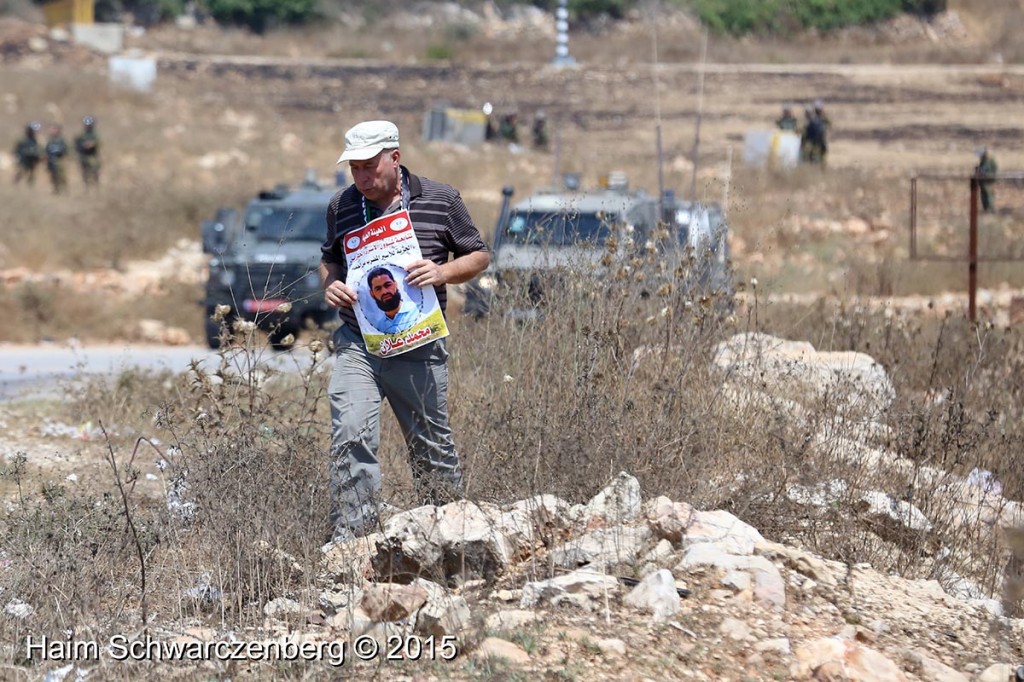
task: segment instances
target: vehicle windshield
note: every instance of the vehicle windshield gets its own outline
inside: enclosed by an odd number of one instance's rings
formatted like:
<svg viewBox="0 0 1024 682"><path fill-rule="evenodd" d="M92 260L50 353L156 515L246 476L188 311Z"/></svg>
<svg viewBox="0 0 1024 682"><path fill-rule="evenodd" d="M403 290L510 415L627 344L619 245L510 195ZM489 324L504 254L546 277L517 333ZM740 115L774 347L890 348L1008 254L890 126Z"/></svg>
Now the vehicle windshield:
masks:
<svg viewBox="0 0 1024 682"><path fill-rule="evenodd" d="M679 209L676 213L676 221L678 226L677 235L680 244L684 246L691 246L699 249L702 243L709 244L712 240L712 222L710 212L705 208L687 208Z"/></svg>
<svg viewBox="0 0 1024 682"><path fill-rule="evenodd" d="M581 242L602 245L612 234L612 227L617 221L617 216L610 214L555 212L516 211L512 213L509 220L506 235L511 243L519 244L564 246L576 244Z"/></svg>
<svg viewBox="0 0 1024 682"><path fill-rule="evenodd" d="M246 229L256 231L258 238L265 241L300 240L323 240L325 233L325 208L308 207L288 207L263 205L249 208L245 218Z"/></svg>

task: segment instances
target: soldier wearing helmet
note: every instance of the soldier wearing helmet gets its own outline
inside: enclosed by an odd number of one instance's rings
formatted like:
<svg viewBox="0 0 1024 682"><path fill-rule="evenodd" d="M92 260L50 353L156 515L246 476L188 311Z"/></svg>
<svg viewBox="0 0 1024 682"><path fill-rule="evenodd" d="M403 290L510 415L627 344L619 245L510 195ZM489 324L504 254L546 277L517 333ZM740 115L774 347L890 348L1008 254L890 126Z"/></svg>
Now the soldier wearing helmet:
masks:
<svg viewBox="0 0 1024 682"><path fill-rule="evenodd" d="M978 183L983 212L990 213L995 211L995 196L993 184L995 183L998 173L998 166L993 156L986 147L981 147L976 150L978 163L974 170Z"/></svg>
<svg viewBox="0 0 1024 682"><path fill-rule="evenodd" d="M82 121L84 128L83 132L74 139L75 149L78 156L83 179L86 187L94 186L99 184L100 159L99 154L100 143L95 128L95 119L91 116L85 116Z"/></svg>
<svg viewBox="0 0 1024 682"><path fill-rule="evenodd" d="M24 136L17 142L14 151L17 165L17 169L14 182L17 184L24 177L28 185L33 185L35 170L42 158L43 149L36 136L42 126L36 122L32 122L26 125Z"/></svg>
<svg viewBox="0 0 1024 682"><path fill-rule="evenodd" d="M791 106L787 104L782 107L782 116L775 121L777 129L787 131L796 132L799 126L799 120L793 115Z"/></svg>
<svg viewBox="0 0 1024 682"><path fill-rule="evenodd" d="M801 156L803 161L818 164L824 166L828 149L827 136L831 123L824 111L824 103L820 100L816 100L812 106L808 105L805 109L806 120L801 137Z"/></svg>
<svg viewBox="0 0 1024 682"><path fill-rule="evenodd" d="M62 127L58 124L53 124L50 129L49 136L45 148L47 163L47 169L49 173L54 193L59 194L66 188L66 172L64 166L64 158L67 154L68 148L62 133Z"/></svg>
<svg viewBox="0 0 1024 682"><path fill-rule="evenodd" d="M547 150L549 142L549 137L548 133L546 116L544 110L538 110L535 114L531 130L532 134L533 146L539 150Z"/></svg>

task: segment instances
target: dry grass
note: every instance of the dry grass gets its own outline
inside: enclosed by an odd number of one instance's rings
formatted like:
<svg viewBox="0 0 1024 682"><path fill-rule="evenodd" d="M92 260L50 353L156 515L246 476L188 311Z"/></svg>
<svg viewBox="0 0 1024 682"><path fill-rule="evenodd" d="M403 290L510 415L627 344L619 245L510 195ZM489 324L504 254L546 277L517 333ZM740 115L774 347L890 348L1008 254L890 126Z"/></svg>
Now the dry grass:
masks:
<svg viewBox="0 0 1024 682"><path fill-rule="evenodd" d="M667 291L642 298L643 288L660 277L648 264L642 286L633 275L600 289L581 271L548 297L542 318L524 324L499 316L453 322L451 415L467 472L470 498L501 503L544 492L583 502L620 468L639 476L646 496L662 494L705 508L728 508L772 538L788 539L844 561L864 561L911 576L939 576L935 553L939 544L954 551L943 563L991 588L997 586L999 565L979 560L1001 550L994 537L962 524L930 478L911 484L863 462L845 459L842 439L828 435L835 427L835 396L812 406L804 423L732 403L709 364L716 344L738 331L759 330L810 341L821 350L858 350L870 353L888 369L900 399L884 419L892 435L882 444L923 466L964 474L976 466L991 469L1010 498L1024 494L1024 470L1019 466L1024 342L1018 331L977 328L956 320L917 320L846 310L759 305L722 318L713 303ZM313 568L327 530L325 495L329 419L323 394L327 380L317 361L295 376L268 374L232 351L219 365L181 377L125 375L114 385L86 384L65 409L72 415L119 425L109 438L120 478L131 490L127 511L115 493L115 477L87 488L37 482L15 461L4 474L21 491L0 530L11 567L0 576L4 589L35 605L33 632L69 627L101 635L143 626L140 547L146 576L145 609L152 622L180 629L204 620L223 628L263 628L262 606L280 595L309 602L318 589L308 569L297 571L276 549ZM854 523L848 510L864 490L880 489L922 507L937 525L932 534L895 534ZM382 448L386 498L402 506L412 503L403 446L389 421ZM850 485L845 494L821 513L790 503L785 495L792 485L817 486L839 478ZM172 489L179 501L197 505L185 519L168 512L162 501ZM5 641L19 641L27 632L15 620L0 622ZM169 462L156 483L140 478L155 458ZM209 583L223 595L202 592L182 592ZM155 448L146 442L131 456L140 436L157 439ZM134 536L125 529L128 516L138 530Z"/></svg>

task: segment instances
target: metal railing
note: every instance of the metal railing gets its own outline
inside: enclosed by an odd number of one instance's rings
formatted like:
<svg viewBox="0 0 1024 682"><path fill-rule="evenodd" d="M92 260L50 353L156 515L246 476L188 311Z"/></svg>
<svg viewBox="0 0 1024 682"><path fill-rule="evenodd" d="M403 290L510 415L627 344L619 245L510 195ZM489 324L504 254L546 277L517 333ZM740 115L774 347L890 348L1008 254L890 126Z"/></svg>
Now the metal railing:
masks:
<svg viewBox="0 0 1024 682"><path fill-rule="evenodd" d="M1024 183L1024 173L999 173L992 176L953 174L919 174L911 178L910 211L910 236L909 251L911 261L954 262L966 262L968 266L968 291L969 303L968 316L971 321L976 321L977 317L976 301L978 282L978 264L985 262L1017 262L1024 261L1024 256L1012 254L979 254L978 249L979 198L981 193L981 183L986 181L999 182L1013 181L1019 183ZM969 184L969 216L967 253L963 255L949 255L933 253L922 253L918 247L918 221L919 181L944 181L963 182Z"/></svg>

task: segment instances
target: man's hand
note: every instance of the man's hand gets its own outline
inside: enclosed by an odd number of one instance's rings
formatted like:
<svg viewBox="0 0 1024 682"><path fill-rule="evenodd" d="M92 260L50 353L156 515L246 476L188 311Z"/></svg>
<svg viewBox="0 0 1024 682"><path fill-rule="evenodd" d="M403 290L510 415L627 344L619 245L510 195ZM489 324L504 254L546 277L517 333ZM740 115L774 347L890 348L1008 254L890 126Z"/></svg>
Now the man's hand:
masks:
<svg viewBox="0 0 1024 682"><path fill-rule="evenodd" d="M419 287L432 286L441 286L446 284L447 282L441 266L434 262L429 260L422 259L412 262L407 269L408 274L405 280L407 284Z"/></svg>
<svg viewBox="0 0 1024 682"><path fill-rule="evenodd" d="M325 300L330 307L334 308L347 307L351 307L357 299L357 292L340 280L334 280L325 290Z"/></svg>

